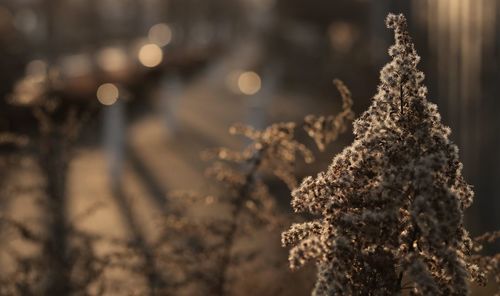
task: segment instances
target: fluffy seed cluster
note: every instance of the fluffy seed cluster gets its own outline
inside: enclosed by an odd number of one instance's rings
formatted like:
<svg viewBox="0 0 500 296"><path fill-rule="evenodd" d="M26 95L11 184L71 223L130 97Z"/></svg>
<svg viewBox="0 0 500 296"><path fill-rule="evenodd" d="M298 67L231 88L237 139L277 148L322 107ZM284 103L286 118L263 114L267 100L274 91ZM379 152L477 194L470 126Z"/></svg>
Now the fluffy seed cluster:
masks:
<svg viewBox="0 0 500 296"><path fill-rule="evenodd" d="M344 133L347 129L348 123L354 119L354 113L352 109L353 103L351 92L341 80L335 79L333 81L342 98L342 111L335 115L324 116L310 115L306 116L304 120L304 128L308 135L314 139L318 148L322 151L324 151L327 145L333 141L335 141L340 134Z"/></svg>
<svg viewBox="0 0 500 296"><path fill-rule="evenodd" d="M306 261L316 261L319 275L312 295L399 295L408 289L411 295L466 295L468 291L467 280L480 280L481 274L470 255L473 243L463 225L463 212L473 201L473 192L462 176L462 168L457 147L449 139L450 129L442 124L436 105L426 99L427 89L422 83L425 75L417 69L419 58L407 30L406 18L402 15L389 14L386 20L387 27L394 30L395 44L388 49L392 60L381 70L379 87L370 107L354 123L355 141L336 156L327 171L319 173L315 178L307 177L293 193L292 206L296 212L306 212L320 217L313 221L294 225L282 235L282 245L294 245L289 256L291 269L300 268Z"/></svg>
<svg viewBox="0 0 500 296"><path fill-rule="evenodd" d="M243 124L235 124L228 131L234 135L243 135L253 142L241 151L234 151L224 148L220 148L206 152L205 157L218 159L226 163L247 164L251 166L256 162L258 168L264 167L283 181L292 189L297 186L294 171L298 156L302 157L306 163L311 163L314 159L312 152L303 144L295 140L294 132L297 124L290 122L273 124L261 131ZM245 183L245 174L234 170L230 169L222 163L217 163L209 170L208 174L216 176L221 181L232 183Z"/></svg>

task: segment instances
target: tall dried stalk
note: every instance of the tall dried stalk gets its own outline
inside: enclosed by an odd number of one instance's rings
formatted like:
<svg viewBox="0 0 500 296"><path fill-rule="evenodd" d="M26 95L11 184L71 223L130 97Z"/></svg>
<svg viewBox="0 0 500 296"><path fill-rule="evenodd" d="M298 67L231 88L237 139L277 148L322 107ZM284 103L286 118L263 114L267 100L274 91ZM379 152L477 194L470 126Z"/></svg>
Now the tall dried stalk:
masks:
<svg viewBox="0 0 500 296"><path fill-rule="evenodd" d="M327 171L319 173L316 178L307 177L293 193L292 206L296 212L307 212L318 217L313 221L294 225L281 237L284 245L296 244L290 252L290 266L294 269L301 267L307 261L315 261L318 268L317 282L312 295L400 295L407 289L411 295L467 295L469 281L484 283L488 272L499 267L498 256L481 259L470 254L477 250L463 225L464 210L472 204L473 190L464 179L456 145L449 140L450 129L442 124L436 106L426 99L427 89L422 83L425 75L416 68L420 59L408 34L406 20L403 15L390 14L385 22L395 32L395 43L388 51L393 60L383 67L380 76L381 83L369 109L354 122L355 141L336 156Z"/></svg>
<svg viewBox="0 0 500 296"><path fill-rule="evenodd" d="M236 152L223 148L211 152L212 156L225 163L217 162L209 169L209 173L227 186L229 190L228 201L231 208L227 223L227 231L223 234L222 245L217 274L212 291L214 295L225 295L228 291L229 270L232 264L234 244L240 227L240 216L245 212L249 212L253 216L270 223L276 222L275 198L269 194L267 186L258 178L261 171L268 171L281 180L292 190L297 186L294 169L299 155L308 163L314 160L312 152L303 144L296 141L294 133L296 124L290 122L286 123L273 124L261 132L247 126L239 125L234 126L229 130L233 134L242 134L253 142L241 152ZM347 87L339 80L334 81L342 97L343 103L341 112L334 116L307 116L303 127L315 141L320 150L324 150L327 144L336 139L338 135L346 131L347 123L353 118L352 99ZM228 162L233 164L233 168L226 166ZM235 169L234 164L240 167Z"/></svg>

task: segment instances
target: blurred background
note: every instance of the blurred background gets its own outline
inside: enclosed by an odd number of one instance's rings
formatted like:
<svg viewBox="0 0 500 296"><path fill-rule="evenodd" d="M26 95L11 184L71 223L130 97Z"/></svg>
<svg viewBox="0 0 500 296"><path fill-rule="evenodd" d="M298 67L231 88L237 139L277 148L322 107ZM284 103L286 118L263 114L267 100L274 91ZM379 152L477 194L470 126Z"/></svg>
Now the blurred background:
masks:
<svg viewBox="0 0 500 296"><path fill-rule="evenodd" d="M65 211L61 219L71 220L93 205L102 204L102 208L78 223L82 227L102 234L140 239L145 244L156 235L156 217L161 216L171 195L176 190L206 191L214 182L204 176L206 165L199 156L204 149L222 146L237 148L247 142L226 132L233 122L243 122L260 129L279 121L300 121L308 114L330 115L340 111L341 99L331 82L334 77L343 80L352 92L357 116L365 110L376 91L379 70L389 60L387 50L392 41L392 34L383 23L388 12L404 12L408 19L409 28L422 59L420 67L425 73L430 100L438 104L444 123L453 129L452 138L459 146L467 180L475 187L476 199L467 213L468 228L474 236L500 228L500 106L500 3L496 0L370 0L307 1L293 0L0 0L0 132L5 134L0 140L0 214L24 221L40 221L44 216L37 202L42 185L53 182ZM250 273L235 281L242 287L236 295L307 295L313 283L311 269L296 273L288 272L285 267L281 276ZM313 165L299 165L298 178L326 169L334 154L353 141L350 130L324 152L315 151L318 159ZM286 265L287 250L279 248L279 231L260 235L261 250ZM290 212L288 191L282 183L269 180L283 210ZM9 268L10 253L0 252L0 273ZM65 150L67 133L76 133L70 154ZM57 158L55 166L40 166L44 158ZM47 126L63 131L64 137L53 137ZM53 111L49 120L40 115L39 108ZM478 290L477 295L489 295L487 290ZM311 148L313 142L299 134ZM9 135L23 135L12 140Z"/></svg>

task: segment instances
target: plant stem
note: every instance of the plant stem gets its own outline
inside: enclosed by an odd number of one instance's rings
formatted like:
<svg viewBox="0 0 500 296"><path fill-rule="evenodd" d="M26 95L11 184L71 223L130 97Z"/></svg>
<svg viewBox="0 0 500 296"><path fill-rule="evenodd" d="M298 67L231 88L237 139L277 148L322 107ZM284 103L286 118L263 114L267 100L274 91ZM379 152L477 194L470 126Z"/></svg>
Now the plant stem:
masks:
<svg viewBox="0 0 500 296"><path fill-rule="evenodd" d="M401 114L402 116L404 112L403 107L404 103L403 98L403 83L401 83L400 86L400 102Z"/></svg>
<svg viewBox="0 0 500 296"><path fill-rule="evenodd" d="M249 168L242 186L238 188L237 197L233 202L233 207L230 218L231 223L228 231L224 237L224 246L222 252L222 258L219 272L214 289L214 295L226 295L226 289L228 274L228 269L230 268L232 259L231 255L238 230L238 223L239 217L243 209L245 203L243 202L247 199L254 182L256 174L261 164L261 156L265 148L264 146L261 150L257 151L249 161Z"/></svg>

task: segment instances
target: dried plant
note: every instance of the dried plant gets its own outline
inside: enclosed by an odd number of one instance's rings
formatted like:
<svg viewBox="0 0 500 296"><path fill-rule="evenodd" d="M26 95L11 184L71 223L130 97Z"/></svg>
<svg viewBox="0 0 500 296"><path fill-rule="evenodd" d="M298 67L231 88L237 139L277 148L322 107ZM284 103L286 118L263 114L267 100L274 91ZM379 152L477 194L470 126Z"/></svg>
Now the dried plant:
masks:
<svg viewBox="0 0 500 296"><path fill-rule="evenodd" d="M291 269L300 268L306 261L315 260L318 270L317 281L312 295L399 295L406 289L413 295L466 295L468 291L468 280L484 284L486 270L478 257L470 256L474 245L463 225L463 211L472 203L473 191L464 179L456 145L449 140L450 129L442 124L436 106L426 99L427 89L422 83L425 75L416 68L420 59L408 34L404 15L389 14L385 24L395 32L395 44L388 50L392 59L380 72L381 83L369 109L354 122L355 141L336 156L327 171L319 173L316 178L307 177L293 193L292 206L296 212L306 212L319 217L313 221L294 225L282 235L282 244L287 245L295 244L289 255ZM498 257L486 259L489 268L498 267Z"/></svg>
<svg viewBox="0 0 500 296"><path fill-rule="evenodd" d="M309 115L305 117L305 121L304 128L310 137L314 139L318 147L322 151L324 151L326 147L330 142L335 141L340 134L345 132L347 128L347 123L352 121L354 118L354 113L352 109L353 103L351 94L349 90L341 80L335 79L333 82L341 95L342 99L342 111L335 115L323 116Z"/></svg>
<svg viewBox="0 0 500 296"><path fill-rule="evenodd" d="M9 217L0 215L0 225L4 233L3 237L6 241L2 248L14 262L13 271L3 273L0 279L0 295L53 295L49 288L65 285L64 295L104 295L107 290L108 281L105 275L105 271L115 268L122 268L127 267L130 271L134 266L128 262L136 254L133 243L100 236L75 228L72 224L66 223L65 249L60 251L67 272L64 276L68 282L64 283L54 283L61 278L59 266L53 266L55 256L47 246L54 244L53 237L42 230L37 230L34 224L15 220ZM98 252L96 246L100 243L116 246L118 251ZM30 246L33 250L28 253L17 250L20 241L26 246ZM95 211L96 207L90 207L84 216L91 216Z"/></svg>
<svg viewBox="0 0 500 296"><path fill-rule="evenodd" d="M12 272L0 275L0 295L89 295L89 289L93 286L102 284L102 276L104 269L111 265L110 258L117 254L97 254L96 244L105 240L113 240L82 231L76 227L75 221L70 221L66 214L66 182L68 166L72 158L74 144L77 139L81 129L94 112L95 106L82 107L76 104L61 105L59 100L54 98L46 98L39 103L29 107L38 121L39 133L37 137L30 137L9 133L1 133L0 144L15 146L23 151L35 151L39 169L44 179L41 197L34 201L40 207L44 215L42 219L19 221L0 212L0 222L5 240L2 247L10 256L13 261ZM16 245L19 241L26 245L31 246L32 252L18 252ZM93 206L83 216L87 217L96 210Z"/></svg>
<svg viewBox="0 0 500 296"><path fill-rule="evenodd" d="M479 285L484 286L488 283L488 277L492 277L497 287L496 293L493 295L500 296L500 253L498 253L488 256L481 254L484 246L488 244L492 244L500 240L500 231L495 231L493 232L489 232L475 238L474 237L473 244L474 242L473 248L471 252L471 260L478 268L473 269L471 273L475 280Z"/></svg>
<svg viewBox="0 0 500 296"><path fill-rule="evenodd" d="M230 133L243 135L252 140L252 143L241 152L234 152L223 148L212 152L214 156L221 160L244 166L244 169L235 169L218 162L209 169L209 173L225 184L228 191L226 198L231 207L228 220L225 224L227 229L223 235L223 246L219 257L219 274L216 280L214 294L221 295L227 291L228 270L233 258L233 246L237 235L240 216L246 211L250 213L249 217L255 217L271 221L275 215L274 199L263 182L258 180L258 170L266 169L270 171L277 177L282 180L292 189L297 185L293 169L299 152L307 163L313 160L312 152L294 139L295 123L281 123L274 124L262 131L257 131L248 126L236 125L230 128Z"/></svg>
<svg viewBox="0 0 500 296"><path fill-rule="evenodd" d="M169 270L177 271L164 274L170 291L180 288L184 289L196 282L196 291L212 295L223 295L230 293L232 277L230 270L242 263L251 260L256 256L252 252L237 250L234 245L240 237L250 232L254 232L263 227L272 229L288 220L288 216L277 210L276 197L271 194L265 179L269 174L283 181L290 190L296 187L295 167L299 158L310 164L314 159L313 154L306 146L295 139L296 124L292 122L273 124L261 131L242 124L234 124L228 131L233 135L241 135L250 140L249 144L240 151L235 151L225 148L219 148L205 151L202 156L207 160L213 161L207 170L207 175L219 181L223 188L222 192L216 196L212 195L180 194L185 205L170 205L171 212L164 219L162 235L154 245L155 257L161 260L160 266L169 266ZM309 132L313 138L329 139L323 146L334 139L327 134L339 134L345 131L350 115L341 120L326 120L322 117L309 117L309 121L322 120L323 126ZM212 206L215 212L228 208L215 218L195 219L187 214L188 208L201 203L203 207ZM350 93L342 82L338 81L336 83L346 103L340 114L352 114ZM339 115L327 118L343 117Z"/></svg>
<svg viewBox="0 0 500 296"><path fill-rule="evenodd" d="M41 106L35 107L33 112L39 123L40 137L38 142L40 154L38 158L40 167L46 179L45 190L46 198L44 203L48 220L48 236L44 241L43 251L48 259L48 269L45 274L45 285L42 289L44 293L53 294L68 294L75 286L70 277L72 266L76 261L68 260L65 253L71 249L68 239L70 226L66 214L67 195L66 190L66 179L69 165L73 151L72 147L79 134L81 128L91 114L91 109L87 110L72 106L67 109L62 107L57 99L47 98Z"/></svg>
<svg viewBox="0 0 500 296"><path fill-rule="evenodd" d="M269 171L282 180L289 186L296 186L296 180L294 176L294 168L299 154L307 162L313 161L312 152L294 139L295 123L281 123L272 125L261 132L239 123L230 128L230 134L243 135L250 139L251 143L241 151L234 151L224 148L214 149L203 153L204 158L215 160L207 170L207 174L223 184L224 190L217 198L210 196L201 197L196 194L182 194L184 203L189 205L202 203L206 205L221 205L229 209L217 218L201 220L186 216L188 211L185 205L177 205L172 207L163 224L163 234L154 246L163 266L177 266L177 274L171 273L167 274L169 288L185 288L194 283L196 291L212 295L224 295L229 292L230 275L229 270L234 264L251 258L252 254L237 253L234 248L237 237L250 228L259 225L273 225L279 222L276 210L275 199L270 193L265 183L261 178L260 172Z"/></svg>
<svg viewBox="0 0 500 296"><path fill-rule="evenodd" d="M219 160L209 168L208 173L227 186L226 201L230 206L229 220L225 223L228 230L223 235L222 246L219 262L219 274L215 284L214 295L221 295L227 292L228 273L233 257L233 246L240 227L239 223L243 215L250 219L249 225L258 225L263 222L268 225L275 225L279 223L280 218L276 211L275 200L265 183L259 176L259 171L266 171L271 173L286 184L290 190L297 187L295 169L298 154L307 164L314 161L313 153L303 144L295 140L295 134L296 124L292 122L273 124L262 131L256 130L249 126L238 124L231 127L229 131L234 135L242 135L251 140L250 144L240 152L221 148L209 152L208 156ZM306 116L304 128L322 150L340 134L346 131L348 122L353 119L352 99L348 88L339 80L333 80L343 98L342 112L334 116ZM233 166L227 166L229 162Z"/></svg>

